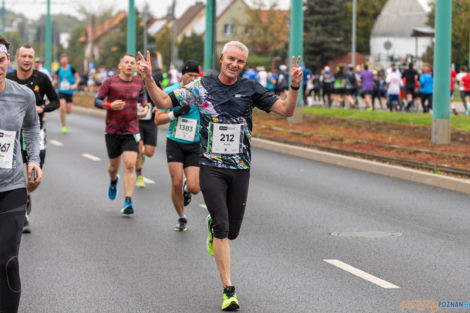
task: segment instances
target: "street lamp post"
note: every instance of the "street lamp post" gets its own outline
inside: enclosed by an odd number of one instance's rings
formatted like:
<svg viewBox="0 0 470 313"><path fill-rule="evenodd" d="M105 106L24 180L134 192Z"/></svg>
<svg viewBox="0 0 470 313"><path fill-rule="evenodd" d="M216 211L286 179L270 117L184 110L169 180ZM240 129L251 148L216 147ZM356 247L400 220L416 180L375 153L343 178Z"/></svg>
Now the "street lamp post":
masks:
<svg viewBox="0 0 470 313"><path fill-rule="evenodd" d="M2 8L1 12L2 24L1 32L3 37L7 36L6 35L6 30L5 32L6 24L6 20L5 15L6 17L5 10L5 0L2 0Z"/></svg>
<svg viewBox="0 0 470 313"><path fill-rule="evenodd" d="M450 144L450 110L449 106L450 100L450 74L451 56L452 14L452 1L444 0L436 0L435 33L434 64L434 82L433 103L432 136L432 142L438 144Z"/></svg>
<svg viewBox="0 0 470 313"><path fill-rule="evenodd" d="M127 53L133 55L137 54L136 53L136 37L135 16L135 5L134 0L129 0L129 5L127 21Z"/></svg>
<svg viewBox="0 0 470 313"><path fill-rule="evenodd" d="M291 0L291 10L290 33L290 46L289 44L290 59L293 55L294 57L301 56L301 62L304 62L303 57L303 0ZM302 93L303 89L300 87L296 108L294 112L294 116L288 119L290 123L302 123L302 105L303 97Z"/></svg>
<svg viewBox="0 0 470 313"><path fill-rule="evenodd" d="M352 62L351 62L354 67L355 67L356 63L356 38L357 10L357 0L353 0L352 17Z"/></svg>
<svg viewBox="0 0 470 313"><path fill-rule="evenodd" d="M204 46L204 71L206 75L211 75L212 71L214 70L213 65L214 44L215 32L215 7L216 5L215 0L207 0L206 5L206 28Z"/></svg>
<svg viewBox="0 0 470 313"><path fill-rule="evenodd" d="M46 47L45 48L45 65L48 70L52 72L51 63L52 59L51 54L52 56L52 30L51 23L50 4L50 0L47 0L47 8L46 21L45 42Z"/></svg>

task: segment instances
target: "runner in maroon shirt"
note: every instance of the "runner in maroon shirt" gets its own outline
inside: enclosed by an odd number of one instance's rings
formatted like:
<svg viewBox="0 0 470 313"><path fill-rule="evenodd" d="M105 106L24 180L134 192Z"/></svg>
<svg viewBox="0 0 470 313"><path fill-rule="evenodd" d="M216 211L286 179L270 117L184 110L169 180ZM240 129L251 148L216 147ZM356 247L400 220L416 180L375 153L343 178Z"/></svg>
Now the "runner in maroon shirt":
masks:
<svg viewBox="0 0 470 313"><path fill-rule="evenodd" d="M108 192L109 199L114 200L117 195L118 174L122 154L124 161L124 179L125 201L121 213L128 215L134 213L132 202L132 196L134 191L136 178L135 165L139 149L138 145L140 138L138 118L146 115L148 109L146 96L143 81L134 75L136 68L136 60L134 56L127 54L120 59L118 76L110 77L102 84L95 99L95 106L99 108L107 110L105 136L107 149L109 160L108 172L111 180ZM144 108L142 112L138 112L137 104L140 102Z"/></svg>

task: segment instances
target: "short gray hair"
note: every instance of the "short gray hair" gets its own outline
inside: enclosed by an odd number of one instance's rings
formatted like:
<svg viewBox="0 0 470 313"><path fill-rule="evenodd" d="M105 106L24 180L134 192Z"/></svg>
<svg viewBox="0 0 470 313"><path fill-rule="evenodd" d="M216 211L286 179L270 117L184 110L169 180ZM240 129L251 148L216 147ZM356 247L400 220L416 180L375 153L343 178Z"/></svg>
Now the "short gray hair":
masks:
<svg viewBox="0 0 470 313"><path fill-rule="evenodd" d="M222 50L222 53L220 54L224 55L226 51L229 47L235 47L241 50L246 53L246 54L248 58L249 50L242 42L238 41L230 41L225 44Z"/></svg>

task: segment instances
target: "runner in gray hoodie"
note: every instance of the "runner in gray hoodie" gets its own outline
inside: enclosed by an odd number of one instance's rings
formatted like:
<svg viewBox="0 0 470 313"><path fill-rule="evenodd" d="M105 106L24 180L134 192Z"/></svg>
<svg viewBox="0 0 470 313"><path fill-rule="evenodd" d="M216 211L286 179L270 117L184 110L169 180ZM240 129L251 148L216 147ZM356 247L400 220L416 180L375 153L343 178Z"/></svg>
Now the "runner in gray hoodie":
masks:
<svg viewBox="0 0 470 313"><path fill-rule="evenodd" d="M40 161L39 155L40 147L39 121L35 103L35 96L30 89L6 78L7 70L11 61L8 52L10 43L0 35L0 313L17 313L21 291L19 272L18 253L26 210L26 189L33 190L40 184L42 173L39 165ZM23 165L20 142L21 129L23 129L24 139L28 156L27 174L28 178L26 182L23 172Z"/></svg>

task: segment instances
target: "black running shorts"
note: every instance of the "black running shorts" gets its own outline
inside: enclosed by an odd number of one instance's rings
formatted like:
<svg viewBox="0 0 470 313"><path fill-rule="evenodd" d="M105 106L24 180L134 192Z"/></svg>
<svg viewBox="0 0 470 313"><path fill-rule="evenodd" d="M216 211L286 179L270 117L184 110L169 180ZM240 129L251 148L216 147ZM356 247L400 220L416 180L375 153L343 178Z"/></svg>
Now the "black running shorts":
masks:
<svg viewBox="0 0 470 313"><path fill-rule="evenodd" d="M59 98L60 99L65 99L66 101L66 103L72 103L73 101L73 94L59 93L58 92Z"/></svg>
<svg viewBox="0 0 470 313"><path fill-rule="evenodd" d="M153 120L146 121L140 120L139 121L139 127L141 139L143 141L144 145L155 146L157 145L157 128Z"/></svg>
<svg viewBox="0 0 470 313"><path fill-rule="evenodd" d="M413 99L414 99L418 96L417 95L415 91L415 88L414 87L406 86L405 87L405 93L406 95L411 94Z"/></svg>
<svg viewBox="0 0 470 313"><path fill-rule="evenodd" d="M130 135L105 134L105 138L108 156L111 159L117 158L121 155L123 151L132 151L139 152L139 146L138 142L140 141L140 134Z"/></svg>
<svg viewBox="0 0 470 313"><path fill-rule="evenodd" d="M200 142L192 143L183 143L172 140L167 138L166 150L167 156L167 162L174 162L183 163L183 168L190 166L199 166L200 154Z"/></svg>
<svg viewBox="0 0 470 313"><path fill-rule="evenodd" d="M212 218L213 231L216 238L221 239L227 238L231 240L237 238L241 227L245 210L248 192L250 173L249 169L240 170L210 167L208 166L201 166L200 171L200 185L207 208Z"/></svg>

